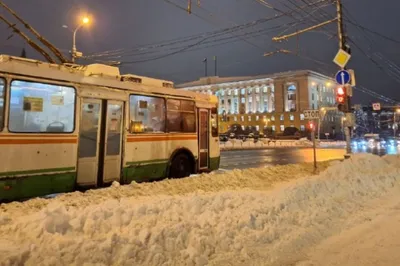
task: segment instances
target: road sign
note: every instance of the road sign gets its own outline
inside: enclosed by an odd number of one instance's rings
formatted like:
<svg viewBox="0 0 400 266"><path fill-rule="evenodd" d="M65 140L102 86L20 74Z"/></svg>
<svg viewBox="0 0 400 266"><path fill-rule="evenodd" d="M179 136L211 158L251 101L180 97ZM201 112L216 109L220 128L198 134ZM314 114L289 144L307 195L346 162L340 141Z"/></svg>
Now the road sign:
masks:
<svg viewBox="0 0 400 266"><path fill-rule="evenodd" d="M380 103L373 103L372 106L374 111L378 111L381 110L381 106Z"/></svg>
<svg viewBox="0 0 400 266"><path fill-rule="evenodd" d="M305 118L306 119L319 119L320 117L319 110L305 110L303 111Z"/></svg>
<svg viewBox="0 0 400 266"><path fill-rule="evenodd" d="M351 57L352 56L345 51L341 49L340 48L333 61L333 62L339 66L343 68L346 66Z"/></svg>
<svg viewBox="0 0 400 266"><path fill-rule="evenodd" d="M335 77L336 81L338 84L345 85L349 83L351 78L350 74L349 72L345 70L340 70L342 71L338 71Z"/></svg>

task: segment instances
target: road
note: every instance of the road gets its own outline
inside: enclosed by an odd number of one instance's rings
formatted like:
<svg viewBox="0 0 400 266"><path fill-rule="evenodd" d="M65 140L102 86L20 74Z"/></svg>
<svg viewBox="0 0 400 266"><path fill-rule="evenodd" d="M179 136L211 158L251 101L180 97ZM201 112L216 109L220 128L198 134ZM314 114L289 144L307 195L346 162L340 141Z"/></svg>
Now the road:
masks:
<svg viewBox="0 0 400 266"><path fill-rule="evenodd" d="M313 162L313 152L312 148L281 148L277 149L270 149L248 150L243 150L221 151L221 161L220 168L228 170L235 169L239 169L261 167L273 165L280 165L305 162ZM317 150L317 161L323 161L337 159L343 159L345 154L345 149L339 148L321 148ZM378 152L371 152L381 155L385 154L385 151L380 151ZM398 151L392 152L388 151L388 153L393 154L398 153ZM370 152L372 151L356 151L354 152Z"/></svg>

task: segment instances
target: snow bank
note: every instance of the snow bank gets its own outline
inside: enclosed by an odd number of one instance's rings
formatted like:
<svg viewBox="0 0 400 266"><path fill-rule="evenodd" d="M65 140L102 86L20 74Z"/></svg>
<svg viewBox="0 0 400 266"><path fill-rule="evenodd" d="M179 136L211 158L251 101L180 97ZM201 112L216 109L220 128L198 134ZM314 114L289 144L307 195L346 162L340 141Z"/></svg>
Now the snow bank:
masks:
<svg viewBox="0 0 400 266"><path fill-rule="evenodd" d="M83 207L102 202L111 198L116 199L127 197L136 197L166 195L183 195L192 192L202 191L207 192L216 192L226 190L237 190L246 189L265 190L280 182L311 175L313 174L313 168L311 163L304 163L302 164L295 164L253 169L235 170L219 174L214 173L197 175L189 178L177 179L166 179L160 182L144 183L139 183L133 182L129 185L125 186L118 186L114 183L113 187L88 191L84 193L80 192L67 193L51 199L46 199L36 198L22 203L18 202L14 202L7 204L0 204L0 213L9 213L18 216L27 214L38 211L55 201L60 202L68 207ZM330 162L322 162L317 165L321 171L325 169L329 166Z"/></svg>
<svg viewBox="0 0 400 266"><path fill-rule="evenodd" d="M252 169L247 171L235 171L221 175L209 175L186 179L198 188L193 192L192 185L187 184L187 193L172 193L168 195L133 197L112 197L120 193L125 193L124 186L90 192L88 197L79 197L92 203L90 204L67 205L59 199L50 200L51 204L40 210L26 215L15 215L16 207L0 214L0 265L57 265L61 264L74 265L176 265L294 265L301 262L307 262L307 255L311 248L325 239L346 229L350 218L359 222L370 218L362 215L365 207L371 207L371 200L378 199L393 192L400 192L400 170L399 158L387 157L382 158L369 154L361 154L341 163L337 162L318 175L283 183L271 190L271 184L276 183L273 173L285 168ZM133 184L129 189L136 190L140 187L146 195L146 185ZM296 174L296 169L292 168L280 176L288 176ZM217 186L225 185L225 189L215 189L213 185L206 185L206 179ZM95 200L105 196L107 190L108 199L97 205ZM157 186L170 181L151 184L152 189L157 190ZM81 194L70 194L71 198ZM351 265L361 265L356 262Z"/></svg>

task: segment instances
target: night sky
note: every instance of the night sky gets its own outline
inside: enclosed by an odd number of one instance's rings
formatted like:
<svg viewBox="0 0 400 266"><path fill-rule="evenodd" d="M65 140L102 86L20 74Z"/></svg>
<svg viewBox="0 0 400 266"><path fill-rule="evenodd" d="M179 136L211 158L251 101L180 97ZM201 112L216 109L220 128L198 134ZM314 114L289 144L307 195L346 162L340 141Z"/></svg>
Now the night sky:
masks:
<svg viewBox="0 0 400 266"><path fill-rule="evenodd" d="M77 48L86 55L97 55L96 60L114 60L122 62L121 72L142 75L171 80L178 84L204 76L203 58L207 56L209 76L214 74L213 55L218 57L218 76L258 75L297 69L310 69L332 76L339 69L332 61L338 49L337 30L336 24L325 27L321 30L303 34L298 38L292 38L287 41L279 43L272 42L271 38L282 33L286 34L335 17L335 8L331 1L326 1L323 8L316 10L314 5L302 11L295 12L240 30L233 31L232 27L276 15L280 16L281 12L289 12L295 8L318 0L264 0L275 9L267 8L256 0L201 0L201 8L197 7L194 0L191 15L164 0L34 0L5 0L4 2L12 8L48 39L65 53L72 48L72 29L76 28L80 14L90 14L93 18L93 22L89 27L81 29L77 35ZM400 44L394 41L400 40L399 18L400 0L377 0L343 0L347 34L362 51L349 41L353 56L348 66L356 70L357 84L392 99L400 100ZM28 57L43 59L16 35L7 40L12 32L3 23L0 29L1 53L20 55L23 47L26 47ZM299 46L299 56L282 54L263 57L264 52L271 52L277 49L287 49L295 52ZM375 100L365 93L356 92L353 102L366 104ZM184 9L187 5L187 0L169 0ZM366 30L371 30L393 39L389 40ZM232 33L226 31L217 35L217 30L231 28ZM2 14L15 23L15 19L2 10ZM209 33L208 38L200 37L201 33ZM361 25L365 29L352 25L355 23ZM65 29L61 25L68 25L70 29ZM79 63L94 62L85 60ZM182 42L170 41L175 39Z"/></svg>

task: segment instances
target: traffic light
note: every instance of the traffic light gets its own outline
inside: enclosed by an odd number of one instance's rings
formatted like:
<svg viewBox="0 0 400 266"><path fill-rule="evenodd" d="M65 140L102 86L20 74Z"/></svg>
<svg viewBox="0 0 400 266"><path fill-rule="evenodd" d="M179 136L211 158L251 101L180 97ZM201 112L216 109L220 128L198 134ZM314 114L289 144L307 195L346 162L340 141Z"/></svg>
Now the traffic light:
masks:
<svg viewBox="0 0 400 266"><path fill-rule="evenodd" d="M337 101L339 111L344 112L348 111L347 110L347 94L346 87L344 86L338 86L336 89L336 103Z"/></svg>
<svg viewBox="0 0 400 266"><path fill-rule="evenodd" d="M310 121L308 124L308 129L309 127L310 131L314 131L314 123Z"/></svg>

